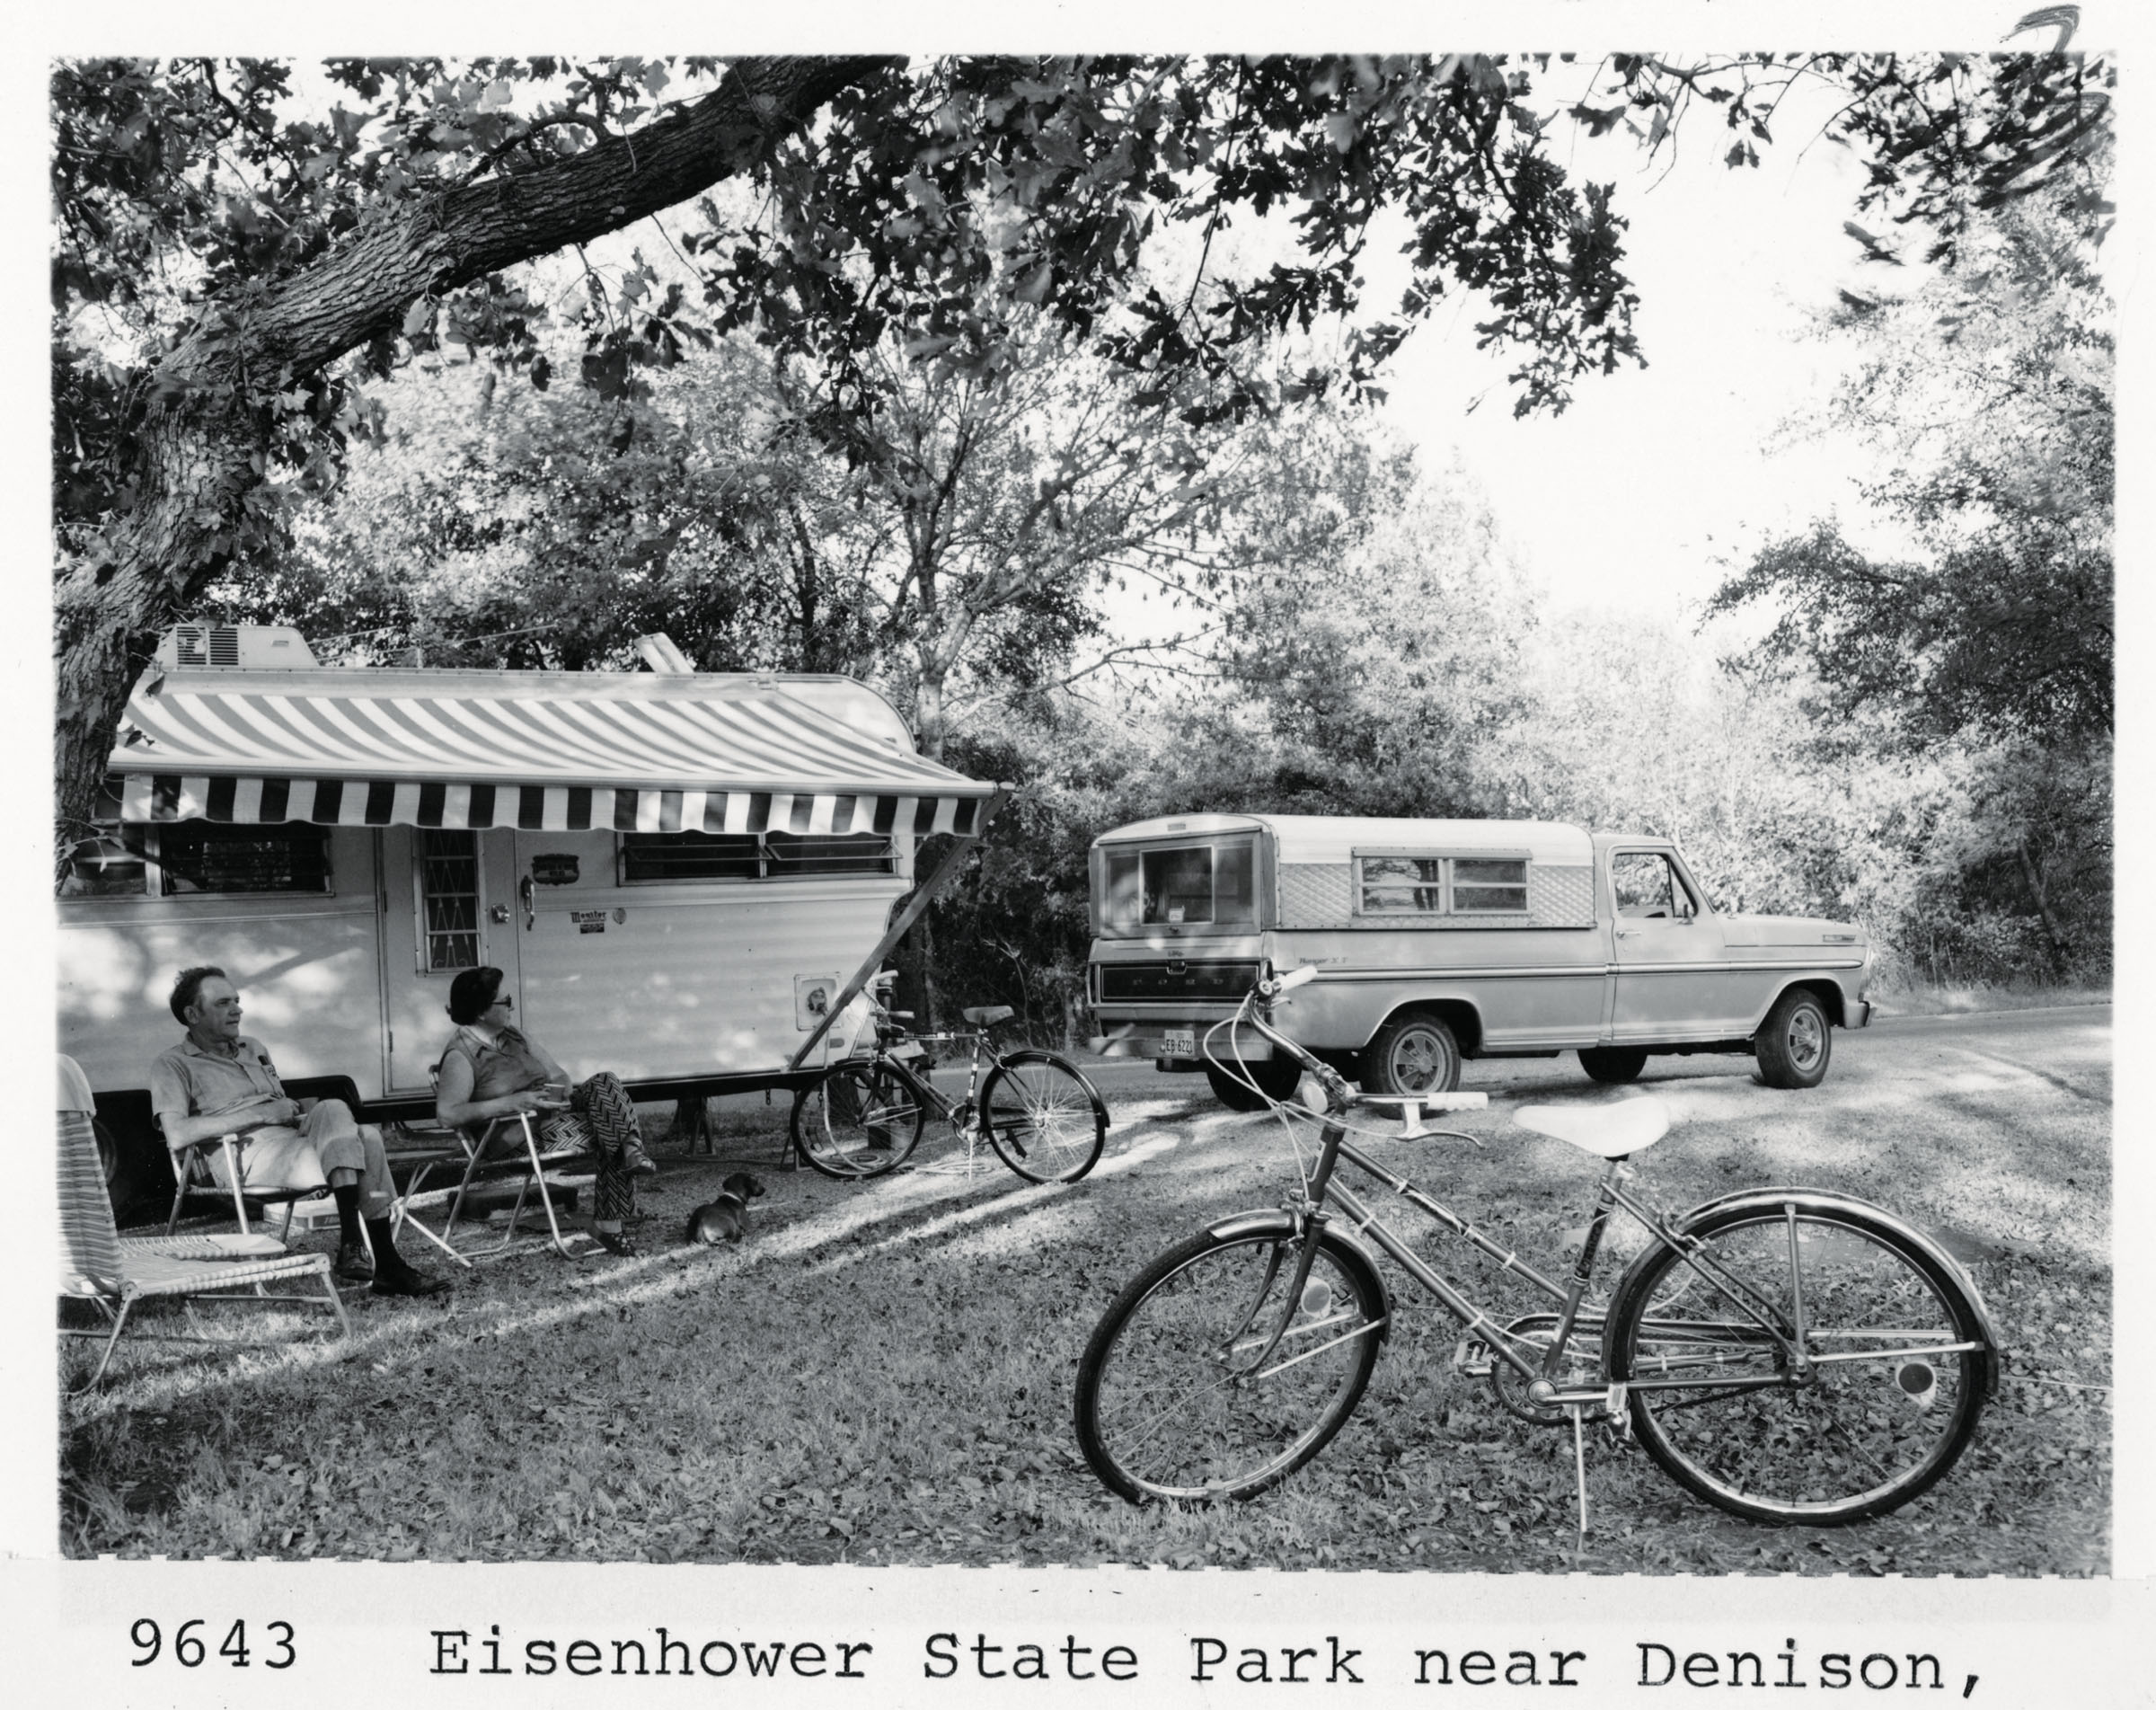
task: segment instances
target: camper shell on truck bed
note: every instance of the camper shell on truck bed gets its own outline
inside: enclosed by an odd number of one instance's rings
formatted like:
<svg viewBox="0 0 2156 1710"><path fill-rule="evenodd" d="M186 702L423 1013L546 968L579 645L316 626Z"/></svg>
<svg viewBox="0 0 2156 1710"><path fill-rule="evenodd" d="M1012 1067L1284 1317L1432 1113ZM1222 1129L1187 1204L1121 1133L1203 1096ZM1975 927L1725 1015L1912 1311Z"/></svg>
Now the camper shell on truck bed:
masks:
<svg viewBox="0 0 2156 1710"><path fill-rule="evenodd" d="M320 669L293 630L177 631L132 694L110 761L110 823L76 849L59 903L59 1047L84 1065L104 1109L139 1110L152 1060L180 1037L165 1000L182 967L220 964L243 990L249 1032L265 1039L286 1077L349 1077L373 1120L432 1112L430 1070L450 1038L446 989L464 967L500 966L519 1019L577 1077L611 1068L642 1098L773 1086L853 1047L868 1012L853 996L888 948L894 905L913 887L917 842L931 833L979 834L996 791L918 756L900 715L870 687L831 676ZM154 1135L128 1133L122 1166L141 1193L171 1193L171 1175Z"/></svg>
<svg viewBox="0 0 2156 1710"><path fill-rule="evenodd" d="M1094 930L1088 995L1112 1050L1156 1058L1164 1068L1197 1068L1206 1032L1231 1014L1263 969L1318 968L1317 978L1277 1006L1273 1024L1372 1091L1449 1091L1463 1058L1551 1056L1572 1048L1597 1080L1631 1080L1652 1054L1752 1050L1771 1085L1813 1085L1825 1075L1833 1027L1867 1025L1871 951L1863 929L1827 920L1719 913L1671 840L1543 822L1215 814L1147 820L1103 834L1091 849ZM1278 1097L1292 1089L1293 1068L1259 1039L1237 1040L1256 1087ZM1216 1091L1232 1104L1254 1105L1256 1093L1208 1067Z"/></svg>

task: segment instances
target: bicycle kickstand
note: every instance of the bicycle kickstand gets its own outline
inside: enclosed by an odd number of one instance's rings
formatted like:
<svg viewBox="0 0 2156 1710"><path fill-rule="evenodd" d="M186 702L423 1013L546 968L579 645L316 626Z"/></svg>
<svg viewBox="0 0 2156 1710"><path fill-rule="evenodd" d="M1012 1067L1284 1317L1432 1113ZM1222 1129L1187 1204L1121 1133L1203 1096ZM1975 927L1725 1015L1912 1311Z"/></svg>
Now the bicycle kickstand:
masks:
<svg viewBox="0 0 2156 1710"><path fill-rule="evenodd" d="M1588 1527L1588 1501L1585 1466L1584 1438L1584 1420L1585 1404L1575 1404L1569 1405L1575 1449L1577 1504L1577 1551L1584 1551Z"/></svg>

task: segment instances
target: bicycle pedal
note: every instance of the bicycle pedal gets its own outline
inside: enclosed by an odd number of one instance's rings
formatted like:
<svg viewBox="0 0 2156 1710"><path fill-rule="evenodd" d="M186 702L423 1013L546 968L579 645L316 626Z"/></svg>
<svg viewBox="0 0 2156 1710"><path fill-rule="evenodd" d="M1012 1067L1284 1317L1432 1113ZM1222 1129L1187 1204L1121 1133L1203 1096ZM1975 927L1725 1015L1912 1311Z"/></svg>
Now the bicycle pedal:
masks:
<svg viewBox="0 0 2156 1710"><path fill-rule="evenodd" d="M1462 1338L1456 1345L1451 1361L1453 1370L1471 1378L1489 1378L1496 1356L1486 1340L1478 1336Z"/></svg>

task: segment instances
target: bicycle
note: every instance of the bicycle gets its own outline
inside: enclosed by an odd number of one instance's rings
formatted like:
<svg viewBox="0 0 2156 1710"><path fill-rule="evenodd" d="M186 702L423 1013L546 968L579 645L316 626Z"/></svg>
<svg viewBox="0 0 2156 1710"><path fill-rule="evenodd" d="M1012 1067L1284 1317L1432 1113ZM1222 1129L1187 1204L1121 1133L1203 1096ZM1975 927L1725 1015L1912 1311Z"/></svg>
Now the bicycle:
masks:
<svg viewBox="0 0 2156 1710"><path fill-rule="evenodd" d="M870 1057L841 1059L798 1094L790 1121L792 1144L813 1169L835 1179L856 1181L885 1174L907 1161L918 1145L932 1110L965 1141L968 1168L978 1141L985 1138L1005 1165L1033 1183L1074 1183L1089 1174L1102 1151L1109 1121L1105 1105L1090 1081L1073 1063L1054 1052L1029 1047L999 1052L987 1045L987 1031L1015 1013L1006 1006L968 1008L960 1012L974 1032L914 1035L899 1023L906 1014L885 1008L879 992L870 991L876 1044ZM969 1074L963 1099L949 1099L899 1053L906 1047L963 1042L969 1047Z"/></svg>
<svg viewBox="0 0 2156 1710"><path fill-rule="evenodd" d="M1424 1125L1419 1098L1354 1094L1340 1077L1260 1018L1259 1011L1317 972L1305 969L1260 979L1233 1017L1207 1032L1248 1025L1314 1078L1325 1094L1317 1163L1280 1207L1224 1218L1155 1258L1121 1291L1092 1333L1080 1362L1074 1412L1084 1457L1107 1487L1129 1501L1249 1499L1315 1457L1344 1425L1364 1394L1393 1315L1391 1298L1365 1235L1466 1327L1454 1366L1489 1377L1500 1404L1521 1420L1573 1426L1581 1535L1587 1529L1583 1421L1593 1413L1637 1440L1676 1483L1720 1509L1766 1524L1840 1525L1885 1513L1931 1487L1966 1449L1999 1373L1998 1339L1975 1287L1938 1243L1887 1210L1834 1192L1777 1186L1723 1195L1674 1219L1631 1192L1632 1158L1668 1130L1667 1112L1650 1097L1596 1107L1524 1106L1517 1121L1604 1159L1580 1253L1561 1286L1347 1138L1356 1109L1391 1111L1401 1139L1476 1138ZM1458 1286L1424 1263L1334 1172L1344 1160L1556 1304L1501 1326ZM1599 1309L1586 1305L1597 1251L1616 1210L1642 1225L1652 1238ZM1307 1108L1268 1100L1284 1118Z"/></svg>

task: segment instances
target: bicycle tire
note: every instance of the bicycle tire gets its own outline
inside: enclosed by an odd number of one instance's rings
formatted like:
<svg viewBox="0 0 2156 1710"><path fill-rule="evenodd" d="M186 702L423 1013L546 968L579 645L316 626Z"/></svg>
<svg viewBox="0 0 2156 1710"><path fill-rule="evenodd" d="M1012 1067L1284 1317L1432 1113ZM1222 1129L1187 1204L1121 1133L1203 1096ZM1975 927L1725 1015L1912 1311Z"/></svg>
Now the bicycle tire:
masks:
<svg viewBox="0 0 2156 1710"><path fill-rule="evenodd" d="M926 1117L922 1102L906 1082L887 1063L873 1061L841 1061L798 1094L791 1117L791 1131L797 1151L817 1172L835 1179L856 1181L885 1174L907 1160L920 1140Z"/></svg>
<svg viewBox="0 0 2156 1710"><path fill-rule="evenodd" d="M1087 1077L1070 1061L1047 1050L1025 1050L1001 1055L982 1086L977 1107L981 1129L1003 1163L1020 1176L1035 1183L1074 1183L1089 1174L1103 1150L1108 1123L1104 1104Z"/></svg>
<svg viewBox="0 0 2156 1710"><path fill-rule="evenodd" d="M1621 1279L1607 1323L1604 1358L1613 1381L1698 1376L1693 1388L1628 1391L1632 1432L1651 1457L1678 1483L1715 1507L1769 1525L1841 1526L1886 1513L1922 1494L1948 1472L1972 1438L1989 1384L1984 1317L1963 1280L1892 1222L1859 1203L1792 1191L1700 1211L1681 1228L1718 1263L1751 1286L1786 1333L1801 1298L1807 1355L1851 1356L1815 1364L1809 1381L1790 1381L1782 1346L1669 1247L1657 1243ZM1747 1390L1732 1383L1766 1377L1780 1380Z"/></svg>
<svg viewBox="0 0 2156 1710"><path fill-rule="evenodd" d="M1157 1257L1121 1292L1097 1326L1081 1359L1074 1400L1075 1428L1084 1457L1106 1487L1129 1502L1246 1500L1273 1486L1315 1456L1344 1426L1364 1393L1377 1357L1386 1311L1383 1287L1365 1257L1337 1235L1323 1235L1301 1298L1290 1309L1283 1334L1255 1375L1220 1377L1224 1362L1263 1351L1277 1328L1296 1260L1295 1238L1277 1229L1220 1236L1204 1231Z"/></svg>

